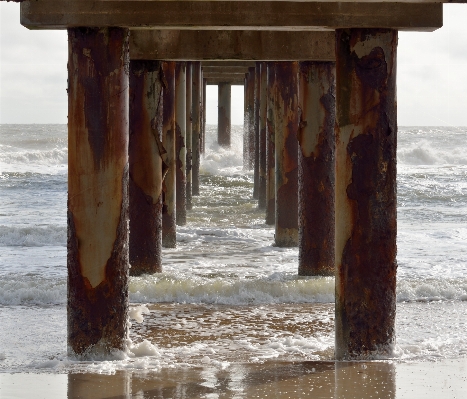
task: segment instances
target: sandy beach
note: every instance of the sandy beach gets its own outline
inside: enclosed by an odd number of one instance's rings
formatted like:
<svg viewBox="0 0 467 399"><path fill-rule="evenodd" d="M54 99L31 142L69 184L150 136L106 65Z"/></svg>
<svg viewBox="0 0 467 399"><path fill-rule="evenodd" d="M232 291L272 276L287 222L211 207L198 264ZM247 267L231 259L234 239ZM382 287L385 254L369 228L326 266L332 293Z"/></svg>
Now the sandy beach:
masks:
<svg viewBox="0 0 467 399"><path fill-rule="evenodd" d="M213 366L197 367L166 368L156 373L149 371L143 373L133 372L117 372L111 375L85 373L81 374L0 374L0 395L1 399L45 398L49 399L72 398L100 399L121 398L171 398L175 399L188 398L343 398L415 399L420 398L463 399L467 390L467 359L434 362L404 363L392 362L266 362L262 364L233 364L223 370Z"/></svg>

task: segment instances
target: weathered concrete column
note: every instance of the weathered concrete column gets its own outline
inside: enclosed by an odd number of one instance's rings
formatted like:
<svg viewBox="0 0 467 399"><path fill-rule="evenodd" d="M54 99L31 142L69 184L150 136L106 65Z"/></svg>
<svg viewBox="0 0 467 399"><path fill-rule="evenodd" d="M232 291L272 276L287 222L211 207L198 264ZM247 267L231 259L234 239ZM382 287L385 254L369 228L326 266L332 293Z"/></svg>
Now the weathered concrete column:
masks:
<svg viewBox="0 0 467 399"><path fill-rule="evenodd" d="M231 84L227 82L223 82L218 84L218 144L224 147L230 148L231 142Z"/></svg>
<svg viewBox="0 0 467 399"><path fill-rule="evenodd" d="M301 110L301 115L298 138L299 142L299 173L299 260L298 275L320 275L329 276L334 275L335 265L334 247L335 239L335 137L334 129L335 123L335 63L327 62L300 62L299 97L299 102Z"/></svg>
<svg viewBox="0 0 467 399"><path fill-rule="evenodd" d="M176 141L176 223L181 226L186 224L186 148L185 144L186 134L186 62L177 62L175 72L175 119Z"/></svg>
<svg viewBox="0 0 467 399"><path fill-rule="evenodd" d="M277 62L276 67L276 86L277 92L275 114L275 143L276 209L275 232L275 244L280 247L290 247L298 245L298 141L297 137L299 118L298 91L298 62Z"/></svg>
<svg viewBox="0 0 467 399"><path fill-rule="evenodd" d="M128 199L129 81L128 30L120 28L73 28L68 30L68 198L67 222L68 226L67 256L68 278L68 341L68 353L73 354L83 354L90 350L103 353L124 349L127 331L129 254L128 249Z"/></svg>
<svg viewBox="0 0 467 399"><path fill-rule="evenodd" d="M130 275L137 275L162 271L161 257L162 235L162 182L166 167L162 160L159 137L162 130L162 102L161 63L157 61L135 61L130 61L130 130L129 153L129 211L130 223L129 253L131 266Z"/></svg>
<svg viewBox="0 0 467 399"><path fill-rule="evenodd" d="M249 127L248 104L248 94L247 90L248 84L248 73L246 73L244 79L244 113L243 136L243 170L248 170L248 156L249 158L248 149L248 137Z"/></svg>
<svg viewBox="0 0 467 399"><path fill-rule="evenodd" d="M203 88L202 97L203 101L202 110L202 121L201 119L202 125L202 139L201 154L205 154L206 146L206 99L207 83L207 79L203 77Z"/></svg>
<svg viewBox="0 0 467 399"><path fill-rule="evenodd" d="M380 29L341 29L336 31L336 348L336 359L346 359L371 358L376 355L390 353L395 340L396 276L396 136L397 129L396 110L396 63L397 31Z"/></svg>
<svg viewBox="0 0 467 399"><path fill-rule="evenodd" d="M248 170L254 170L255 152L255 120L254 116L255 104L255 67L250 67L248 71L247 80L247 91L248 113L248 124L249 128L248 133Z"/></svg>
<svg viewBox="0 0 467 399"><path fill-rule="evenodd" d="M176 198L176 140L175 117L175 62L171 61L169 62L162 62L163 80L164 87L163 94L163 116L162 141L165 151L162 157L168 169L163 182L163 198L162 221L162 243L163 247L173 248L176 247L176 210L175 206Z"/></svg>
<svg viewBox="0 0 467 399"><path fill-rule="evenodd" d="M266 224L271 225L275 225L275 117L274 112L276 97L275 72L275 62L267 62L267 118L266 125L267 129L266 134Z"/></svg>
<svg viewBox="0 0 467 399"><path fill-rule="evenodd" d="M267 128L266 124L267 118L267 63L263 61L260 65L260 90L259 123L259 171L258 204L259 209L266 209L266 174L266 132Z"/></svg>
<svg viewBox="0 0 467 399"><path fill-rule="evenodd" d="M201 112L202 81L201 72L201 63L197 61L198 62L192 62L192 196L199 196L199 179L200 157Z"/></svg>
<svg viewBox="0 0 467 399"><path fill-rule="evenodd" d="M254 89L254 144L255 142L254 151L254 183L253 198L258 200L259 194L259 150L260 146L259 139L259 126L260 104L260 62L256 62L255 70Z"/></svg>
<svg viewBox="0 0 467 399"><path fill-rule="evenodd" d="M192 62L187 62L186 75L186 139L185 143L186 147L186 209L191 211L192 207Z"/></svg>

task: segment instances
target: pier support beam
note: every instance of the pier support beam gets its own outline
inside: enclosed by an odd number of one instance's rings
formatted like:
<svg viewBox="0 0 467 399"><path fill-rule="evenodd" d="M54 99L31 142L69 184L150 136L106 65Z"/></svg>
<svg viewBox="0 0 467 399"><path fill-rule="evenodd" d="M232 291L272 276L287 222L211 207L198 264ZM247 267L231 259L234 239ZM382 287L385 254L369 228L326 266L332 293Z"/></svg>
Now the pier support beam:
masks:
<svg viewBox="0 0 467 399"><path fill-rule="evenodd" d="M259 126L260 104L260 62L256 62L255 70L254 87L254 144L254 183L253 198L258 200L259 192L259 149L260 145L259 140Z"/></svg>
<svg viewBox="0 0 467 399"><path fill-rule="evenodd" d="M396 274L396 136L397 129L396 110L396 63L397 31L386 29L338 29L336 35L336 269L336 359L372 358L377 355L390 353L395 340Z"/></svg>
<svg viewBox="0 0 467 399"><path fill-rule="evenodd" d="M334 129L335 121L335 63L327 62L301 62L299 82L300 91L299 100L301 115L298 138L299 142L299 261L298 274L303 276L318 275L329 276L334 275L335 265L334 247L335 239L335 139Z"/></svg>
<svg viewBox="0 0 467 399"><path fill-rule="evenodd" d="M259 176L258 199L258 206L261 210L266 208L266 132L267 128L266 124L267 116L267 63L263 61L260 65L260 80L259 87L260 85L259 127Z"/></svg>
<svg viewBox="0 0 467 399"><path fill-rule="evenodd" d="M247 155L248 153L247 162L247 170L254 170L255 152L255 125L254 121L255 101L255 68L251 66L248 70L247 79L247 97L248 119L248 126Z"/></svg>
<svg viewBox="0 0 467 399"><path fill-rule="evenodd" d="M162 105L160 101L162 94L161 74L160 69L162 64L158 61L130 61L130 131L129 154L129 211L130 223L129 253L131 266L130 275L136 276L145 273L162 272L161 256L162 236L162 188L163 174L166 169L160 153L160 136L162 132Z"/></svg>
<svg viewBox="0 0 467 399"><path fill-rule="evenodd" d="M175 119L176 141L176 224L182 226L186 224L186 148L185 144L186 136L186 62L177 62L175 72Z"/></svg>
<svg viewBox="0 0 467 399"><path fill-rule="evenodd" d="M128 239L128 201L129 79L129 55L128 46L129 30L121 28L70 28L68 32L68 147L68 209L67 216L68 230L67 253L68 281L68 327L67 331L68 353L81 355L91 350L105 354L125 348L128 307L128 268L129 264Z"/></svg>
<svg viewBox="0 0 467 399"><path fill-rule="evenodd" d="M266 125L267 129L266 134L266 224L271 225L275 225L275 117L274 110L276 98L275 71L275 62L267 62L267 118Z"/></svg>
<svg viewBox="0 0 467 399"><path fill-rule="evenodd" d="M197 61L198 62L192 62L192 196L199 196L199 179L200 157L200 145L201 123L202 80L201 71L201 62Z"/></svg>
<svg viewBox="0 0 467 399"><path fill-rule="evenodd" d="M276 118L275 127L275 149L276 201L275 244L280 247L290 247L298 245L298 141L297 137L299 120L298 97L298 62L277 62L276 67L276 84L277 92L275 114Z"/></svg>
<svg viewBox="0 0 467 399"><path fill-rule="evenodd" d="M176 248L176 210L175 206L176 198L176 140L175 117L175 62L171 61L162 63L164 91L163 92L163 116L162 141L165 151L163 155L163 160L168 168L163 183L163 201L162 224L162 243L163 247L172 248Z"/></svg>
<svg viewBox="0 0 467 399"><path fill-rule="evenodd" d="M192 62L187 62L186 73L186 139L185 143L186 147L186 209L191 211L192 207L192 68Z"/></svg>
<svg viewBox="0 0 467 399"><path fill-rule="evenodd" d="M227 82L223 82L218 84L218 145L225 147L230 148L231 142L231 84Z"/></svg>

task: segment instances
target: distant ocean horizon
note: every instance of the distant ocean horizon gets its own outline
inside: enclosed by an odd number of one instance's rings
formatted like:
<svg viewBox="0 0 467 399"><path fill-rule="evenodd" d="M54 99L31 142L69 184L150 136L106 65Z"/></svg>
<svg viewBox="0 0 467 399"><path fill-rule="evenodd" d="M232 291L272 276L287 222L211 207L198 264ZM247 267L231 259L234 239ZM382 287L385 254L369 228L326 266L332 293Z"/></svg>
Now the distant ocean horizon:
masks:
<svg viewBox="0 0 467 399"><path fill-rule="evenodd" d="M66 124L0 124L0 372L114 372L118 370L159 370L163 368L211 363L221 368L236 362L263 362L267 360L332 360L334 347L334 278L297 277L298 249L273 247L274 230L265 224L264 215L252 198L253 174L242 170L242 126L232 126L232 148L226 149L216 145L216 125L207 125L206 153L201 162L201 192L188 216L188 225L177 228L177 248L163 250L163 273L131 278L129 293L133 317L127 351L106 359L95 357L85 360L68 358L66 344L66 270L67 128ZM467 358L467 186L467 127L399 127L397 161L398 224L397 335L391 360L428 362L440 359Z"/></svg>

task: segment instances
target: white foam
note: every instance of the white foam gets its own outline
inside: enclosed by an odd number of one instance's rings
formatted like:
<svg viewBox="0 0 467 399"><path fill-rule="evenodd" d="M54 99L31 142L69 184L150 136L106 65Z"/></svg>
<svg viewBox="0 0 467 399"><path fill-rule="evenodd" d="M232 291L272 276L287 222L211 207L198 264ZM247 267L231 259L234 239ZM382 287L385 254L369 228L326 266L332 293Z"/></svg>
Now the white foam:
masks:
<svg viewBox="0 0 467 399"><path fill-rule="evenodd" d="M32 225L28 226L10 226L0 225L0 246L26 246L30 247L37 246L66 246L67 240L67 227L63 225L36 226Z"/></svg>
<svg viewBox="0 0 467 399"><path fill-rule="evenodd" d="M8 276L0 276L0 305L10 306L23 305L50 305L65 304L67 296L66 279L62 279L53 278L47 279L40 276Z"/></svg>
<svg viewBox="0 0 467 399"><path fill-rule="evenodd" d="M134 320L138 323L143 323L144 319L143 314L150 314L150 312L146 305L138 305L140 306L136 306L130 307L129 312L129 318Z"/></svg>

